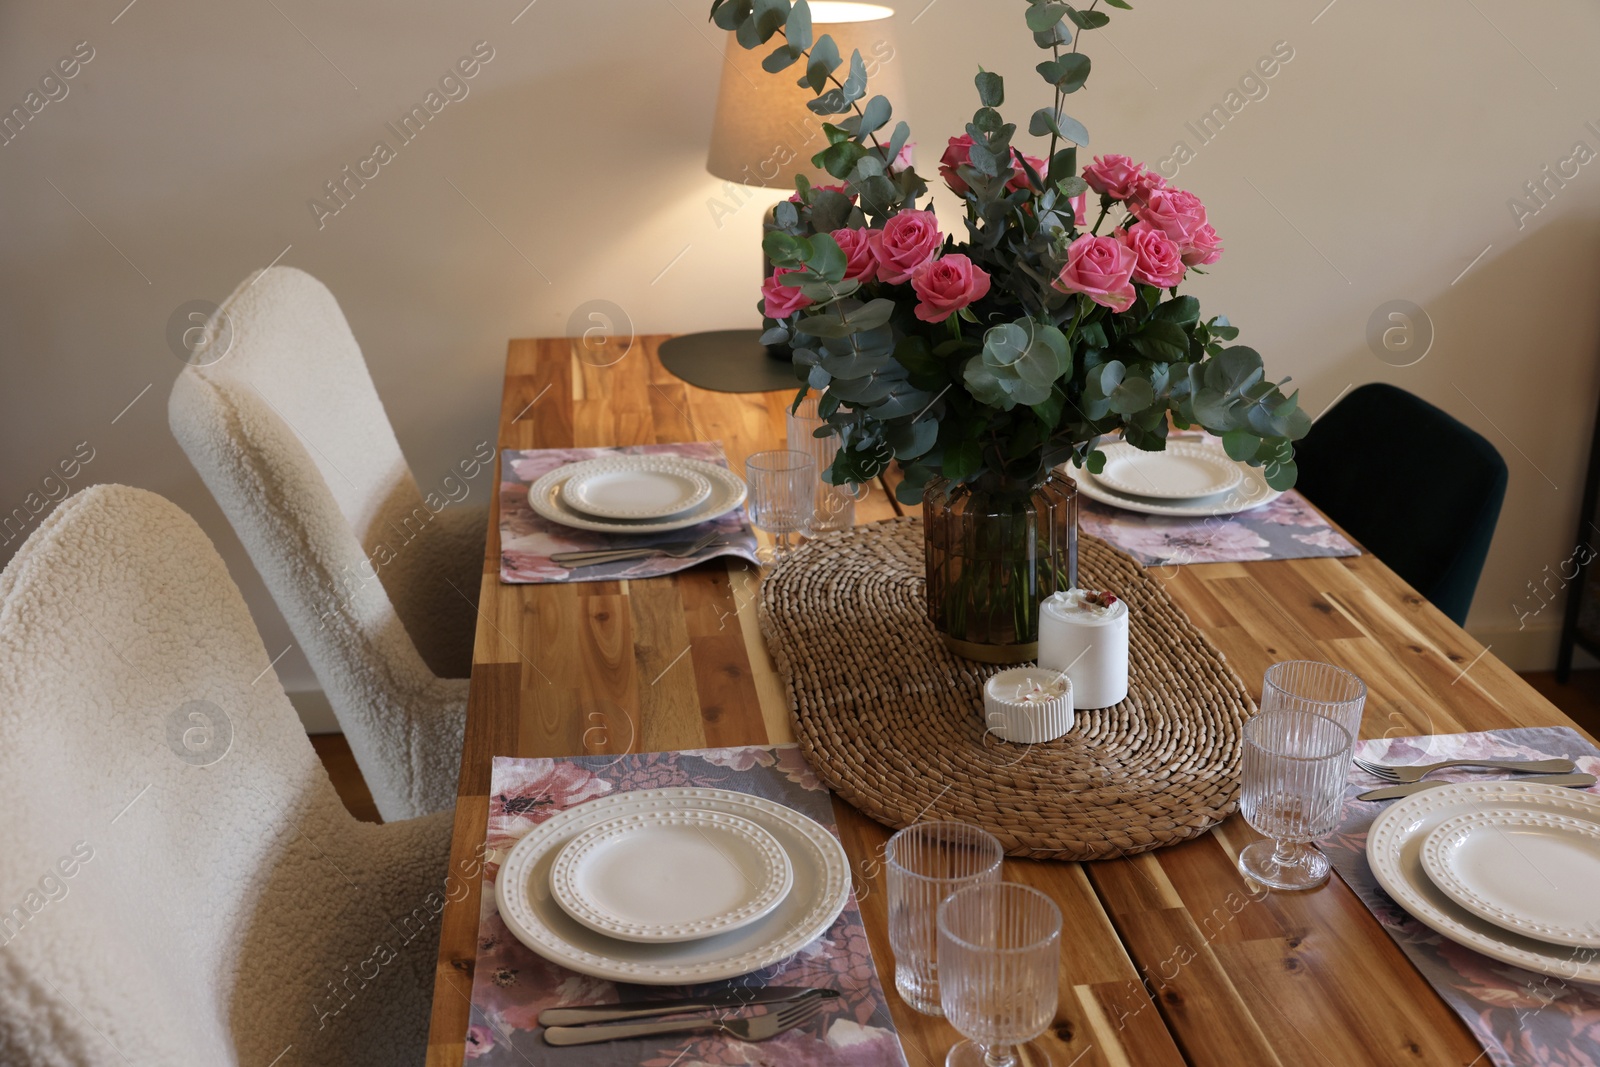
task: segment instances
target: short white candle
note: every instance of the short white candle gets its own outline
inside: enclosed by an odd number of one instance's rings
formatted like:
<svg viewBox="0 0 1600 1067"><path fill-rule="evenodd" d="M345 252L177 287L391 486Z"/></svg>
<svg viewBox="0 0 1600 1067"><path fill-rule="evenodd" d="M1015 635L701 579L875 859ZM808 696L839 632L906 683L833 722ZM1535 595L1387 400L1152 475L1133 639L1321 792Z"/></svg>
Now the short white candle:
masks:
<svg viewBox="0 0 1600 1067"><path fill-rule="evenodd" d="M1052 594L1041 603L1037 662L1041 668L1065 672L1072 682L1075 709L1101 709L1120 703L1128 694L1128 661L1129 619L1126 601L1111 598L1108 606L1101 602L1107 595L1079 589Z"/></svg>

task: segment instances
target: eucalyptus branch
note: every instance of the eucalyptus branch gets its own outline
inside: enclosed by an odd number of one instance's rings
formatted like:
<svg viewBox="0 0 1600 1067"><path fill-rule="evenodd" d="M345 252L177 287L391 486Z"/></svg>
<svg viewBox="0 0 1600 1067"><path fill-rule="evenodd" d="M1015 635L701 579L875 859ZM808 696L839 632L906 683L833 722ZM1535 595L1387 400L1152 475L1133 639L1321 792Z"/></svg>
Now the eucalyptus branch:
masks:
<svg viewBox="0 0 1600 1067"><path fill-rule="evenodd" d="M878 140L874 133L869 133L868 137L874 146L882 153L886 154L884 147ZM843 84L830 72L825 78L843 93ZM851 100L850 105L859 117L864 120L865 116L858 102ZM808 70L809 67L810 50L798 50L802 60L806 62ZM781 27L776 31L787 43L788 39L785 29ZM885 160L886 170L892 164L893 160Z"/></svg>

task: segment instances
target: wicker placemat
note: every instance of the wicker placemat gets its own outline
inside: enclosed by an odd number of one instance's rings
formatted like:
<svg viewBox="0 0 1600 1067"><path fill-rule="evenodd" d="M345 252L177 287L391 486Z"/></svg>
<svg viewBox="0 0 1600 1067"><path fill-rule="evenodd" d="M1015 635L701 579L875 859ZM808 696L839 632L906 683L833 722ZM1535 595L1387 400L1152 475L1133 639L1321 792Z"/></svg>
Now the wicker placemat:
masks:
<svg viewBox="0 0 1600 1067"><path fill-rule="evenodd" d="M981 686L998 669L948 654L926 619L923 584L923 540L920 519L867 524L808 542L775 567L761 584L761 627L788 689L798 742L818 776L858 810L894 828L938 817L974 823L997 835L1011 855L1068 860L1101 859L1140 852L1200 835L1236 806L1241 725L1256 709L1245 686L1147 571L1097 538L1080 537L1080 585L1111 590L1128 602L1131 614L1130 695L1112 709L1079 712L1075 729L1059 741L1029 746L1003 742L985 732Z"/></svg>

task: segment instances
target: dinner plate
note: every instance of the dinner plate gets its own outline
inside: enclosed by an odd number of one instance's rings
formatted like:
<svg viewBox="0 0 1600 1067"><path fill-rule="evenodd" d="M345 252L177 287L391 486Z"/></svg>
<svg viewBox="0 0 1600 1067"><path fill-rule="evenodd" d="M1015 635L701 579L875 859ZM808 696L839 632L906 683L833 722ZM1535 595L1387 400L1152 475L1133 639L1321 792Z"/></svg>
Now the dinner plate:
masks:
<svg viewBox="0 0 1600 1067"><path fill-rule="evenodd" d="M1270 488L1260 468L1240 464L1241 482L1227 493L1197 501L1179 502L1123 494L1103 485L1085 471L1066 464L1058 468L1063 474L1072 477L1085 497L1124 510L1151 515L1181 517L1204 517L1228 515L1259 507L1279 498L1283 492Z"/></svg>
<svg viewBox="0 0 1600 1067"><path fill-rule="evenodd" d="M1106 458L1102 472L1089 476L1113 491L1127 495L1192 503L1234 489L1244 479L1239 464L1228 457L1223 449L1204 443L1187 441L1169 441L1163 451L1149 453L1122 440L1099 448Z"/></svg>
<svg viewBox="0 0 1600 1067"><path fill-rule="evenodd" d="M552 522L570 527L606 533L645 534L679 530L718 518L741 505L748 490L742 478L718 464L680 458L680 462L687 464L711 483L712 491L708 498L688 512L668 519L648 520L626 520L606 519L582 514L562 500L562 490L568 476L568 468L556 468L537 479L528 490L529 503L535 513Z"/></svg>
<svg viewBox="0 0 1600 1067"><path fill-rule="evenodd" d="M1491 809L1468 812L1444 821L1427 836L1420 855L1423 867L1436 886L1464 909L1503 928L1538 939L1579 948L1600 949L1600 819L1499 805Z"/></svg>
<svg viewBox="0 0 1600 1067"><path fill-rule="evenodd" d="M837 839L825 828L797 811L757 796L718 789L676 787L612 794L563 811L535 827L504 856L496 881L496 901L500 915L513 936L539 955L579 973L614 981L650 985L674 985L724 980L767 967L790 957L830 928L848 900L851 883L848 859ZM645 944L623 941L590 930L565 913L550 892L550 870L560 850L577 835L617 816L647 811L719 811L751 820L776 838L791 861L793 888L769 915L740 929L688 942Z"/></svg>
<svg viewBox="0 0 1600 1067"><path fill-rule="evenodd" d="M551 869L551 892L565 911L584 926L612 937L640 943L689 941L737 929L762 918L778 906L793 884L792 866L778 841L754 821L723 812L696 810L655 810L620 816L586 830L561 849Z"/></svg>
<svg viewBox="0 0 1600 1067"><path fill-rule="evenodd" d="M561 499L569 507L585 515L607 519L624 520L665 519L685 513L706 501L712 491L711 482L688 462L676 456L615 456L569 464L563 468L567 476L562 486Z"/></svg>
<svg viewBox="0 0 1600 1067"><path fill-rule="evenodd" d="M1509 781L1470 781L1435 787L1396 802L1373 821L1367 839L1367 859L1381 887L1413 917L1442 935L1497 960L1543 974L1590 985L1600 985L1600 961L1592 951L1561 946L1506 930L1477 916L1456 904L1427 876L1420 857L1429 834L1445 822L1468 812L1510 809L1592 819L1600 815L1600 798L1567 788Z"/></svg>

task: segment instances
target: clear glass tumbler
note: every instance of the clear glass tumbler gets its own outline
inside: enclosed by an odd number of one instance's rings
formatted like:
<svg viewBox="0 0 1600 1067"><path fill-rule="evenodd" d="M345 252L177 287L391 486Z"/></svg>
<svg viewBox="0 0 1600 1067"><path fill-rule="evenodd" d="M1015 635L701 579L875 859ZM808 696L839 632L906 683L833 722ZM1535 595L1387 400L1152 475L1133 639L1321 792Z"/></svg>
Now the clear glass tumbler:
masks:
<svg viewBox="0 0 1600 1067"><path fill-rule="evenodd" d="M946 1067L1009 1067L1019 1062L1016 1048L1040 1036L1050 1025L1057 1007L1062 917L1058 906L1042 892L1013 882L966 887L949 896L939 908L938 956L941 975L941 998L946 1018L967 1040L954 1045L947 1056Z"/></svg>
<svg viewBox="0 0 1600 1067"><path fill-rule="evenodd" d="M868 490L860 485L833 485L826 480L825 474L833 463L840 446L840 437L831 433L818 438L817 433L828 425L818 414L819 393L809 392L796 408L785 415L788 449L809 454L816 460L817 477L814 510L808 532L819 533L851 528L854 524L854 503Z"/></svg>
<svg viewBox="0 0 1600 1067"><path fill-rule="evenodd" d="M1348 670L1324 662L1300 660L1275 663L1269 667L1264 676L1261 710L1299 710L1326 716L1339 723L1350 736L1352 749L1359 736L1367 690L1363 681Z"/></svg>
<svg viewBox="0 0 1600 1067"><path fill-rule="evenodd" d="M1329 877L1330 863L1310 842L1329 833L1339 824L1351 737L1344 727L1329 717L1309 711L1278 709L1263 711L1244 725L1241 806L1246 822L1269 839L1249 844L1239 855L1238 866L1245 875L1269 887L1290 890L1307 889L1320 885Z"/></svg>
<svg viewBox="0 0 1600 1067"><path fill-rule="evenodd" d="M942 1015L937 960L938 933L937 916L940 903L954 891L972 885L999 882L1004 851L998 840L978 827L956 822L926 822L912 825L893 834L886 847L886 875L890 941L895 957L895 986L905 1003L923 1014Z"/></svg>
<svg viewBox="0 0 1600 1067"><path fill-rule="evenodd" d="M745 460L745 475L749 486L748 513L753 525L774 535L774 555L781 558L788 551L790 535L807 529L812 515L817 462L809 454L791 450L774 450L752 454Z"/></svg>

